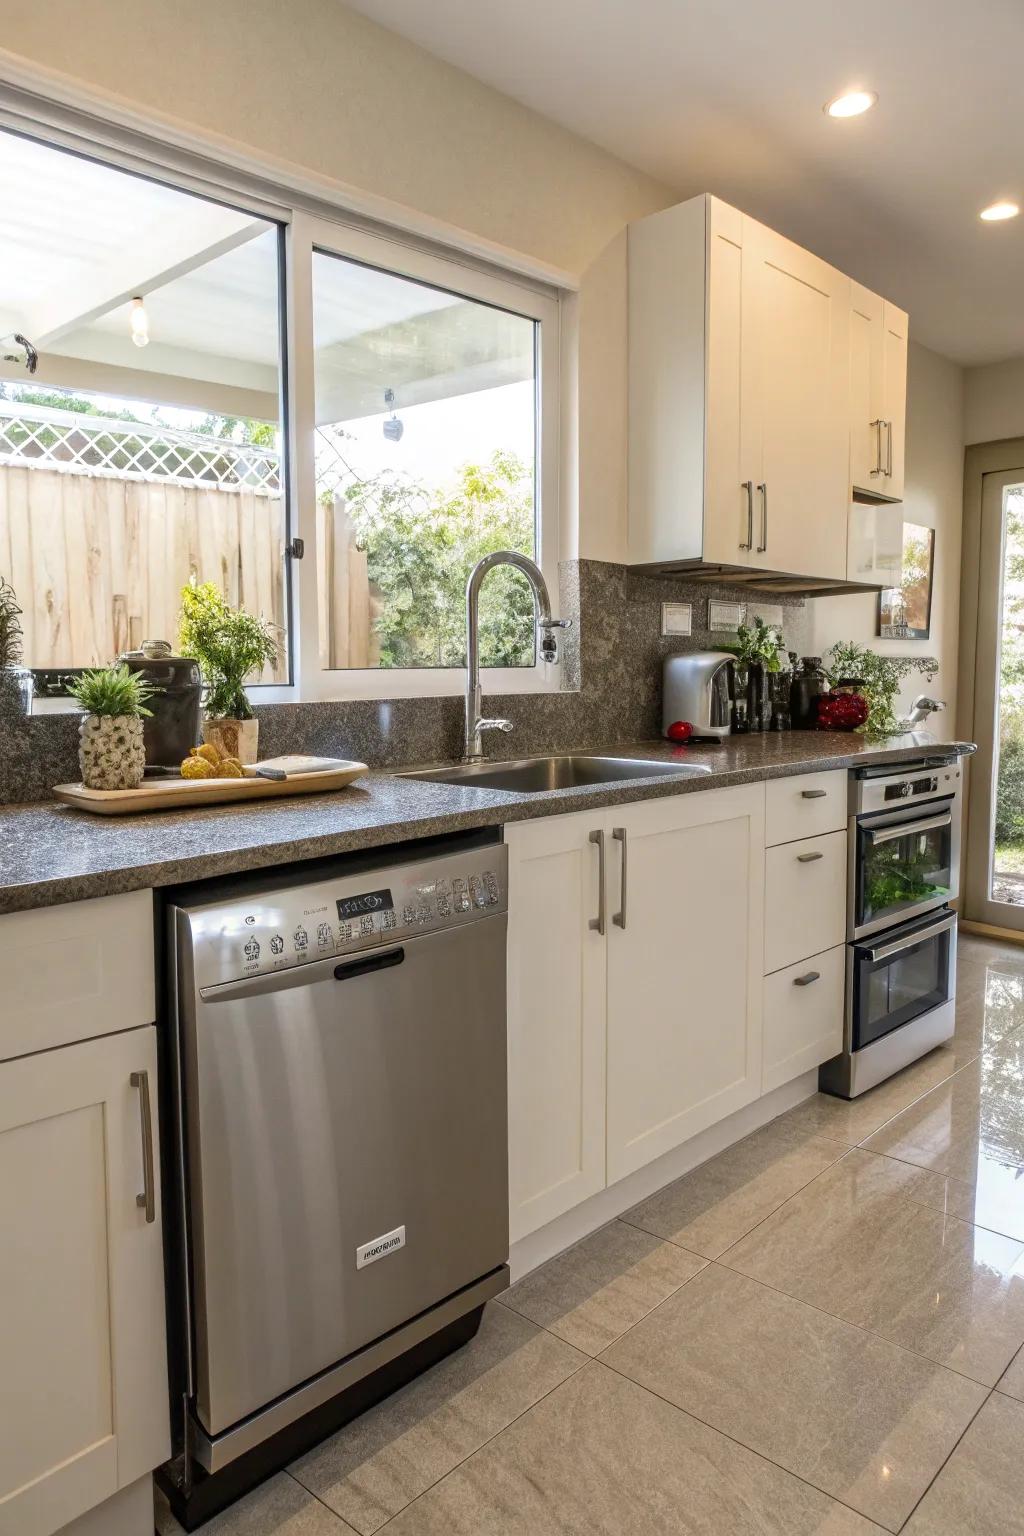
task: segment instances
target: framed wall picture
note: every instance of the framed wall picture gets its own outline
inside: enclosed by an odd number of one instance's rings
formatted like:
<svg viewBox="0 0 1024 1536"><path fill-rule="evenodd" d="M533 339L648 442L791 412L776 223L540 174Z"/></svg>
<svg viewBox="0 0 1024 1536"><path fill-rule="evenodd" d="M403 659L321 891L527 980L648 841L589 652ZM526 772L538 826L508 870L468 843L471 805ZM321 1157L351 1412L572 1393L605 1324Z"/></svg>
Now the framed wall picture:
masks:
<svg viewBox="0 0 1024 1536"><path fill-rule="evenodd" d="M902 639L927 639L930 635L935 533L933 528L905 522L903 526L902 555L902 578L900 587L883 589L879 592L877 633L880 637Z"/></svg>

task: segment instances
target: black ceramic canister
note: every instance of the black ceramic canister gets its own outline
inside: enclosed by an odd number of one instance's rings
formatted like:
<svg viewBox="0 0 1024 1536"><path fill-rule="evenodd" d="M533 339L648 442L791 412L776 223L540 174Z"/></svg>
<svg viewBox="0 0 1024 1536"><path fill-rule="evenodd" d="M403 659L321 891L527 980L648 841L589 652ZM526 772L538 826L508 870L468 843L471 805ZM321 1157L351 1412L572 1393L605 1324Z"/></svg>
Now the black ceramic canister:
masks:
<svg viewBox="0 0 1024 1536"><path fill-rule="evenodd" d="M200 730L202 691L202 676L197 660L172 654L170 643L163 641L145 641L139 650L126 652L119 658L131 671L145 674L146 680L159 690L147 703L152 715L144 720L144 736L146 763L151 765L174 766L180 764L201 739Z"/></svg>

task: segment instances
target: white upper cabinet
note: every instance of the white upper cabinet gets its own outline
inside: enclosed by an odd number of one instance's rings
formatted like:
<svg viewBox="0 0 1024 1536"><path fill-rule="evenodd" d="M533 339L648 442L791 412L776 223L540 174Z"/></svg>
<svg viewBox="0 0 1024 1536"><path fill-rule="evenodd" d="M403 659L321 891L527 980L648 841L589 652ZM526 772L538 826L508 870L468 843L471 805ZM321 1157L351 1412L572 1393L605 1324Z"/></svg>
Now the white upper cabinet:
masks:
<svg viewBox="0 0 1024 1536"><path fill-rule="evenodd" d="M902 499L904 488L905 431L908 316L894 305L855 283L851 283L850 412L850 448L851 480L854 492L894 500Z"/></svg>
<svg viewBox="0 0 1024 1536"><path fill-rule="evenodd" d="M854 283L827 263L714 197L702 196L629 226L629 561L640 565L725 567L739 576L758 571L829 583L888 584L891 574L892 519L857 523L857 549L850 528L851 482L878 464L868 488L879 498L902 496L907 317L880 299L869 309L853 304Z"/></svg>

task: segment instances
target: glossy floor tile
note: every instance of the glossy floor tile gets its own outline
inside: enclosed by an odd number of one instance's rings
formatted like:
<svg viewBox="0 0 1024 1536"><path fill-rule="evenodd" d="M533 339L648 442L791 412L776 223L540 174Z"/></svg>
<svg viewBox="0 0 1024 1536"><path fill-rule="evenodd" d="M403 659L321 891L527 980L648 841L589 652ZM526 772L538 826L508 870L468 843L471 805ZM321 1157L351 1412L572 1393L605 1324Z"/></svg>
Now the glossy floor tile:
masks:
<svg viewBox="0 0 1024 1536"><path fill-rule="evenodd" d="M1001 961L979 965L960 963L957 980L955 1032L950 1044L962 1057L979 1054L985 1048L1024 1027L1024 960Z"/></svg>
<svg viewBox="0 0 1024 1536"><path fill-rule="evenodd" d="M906 1536L1022 1536L1024 1524L1024 1404L993 1393L905 1527Z"/></svg>
<svg viewBox="0 0 1024 1536"><path fill-rule="evenodd" d="M917 1172L908 1165L855 1148L723 1255L721 1263L991 1386L998 1380L1024 1339L1024 1244L921 1205L907 1194Z"/></svg>
<svg viewBox="0 0 1024 1536"><path fill-rule="evenodd" d="M869 1536L880 1528L599 1363L592 1362L398 1516L388 1529L395 1536L611 1536Z"/></svg>
<svg viewBox="0 0 1024 1536"><path fill-rule="evenodd" d="M894 1532L899 1530L987 1396L986 1388L886 1341L739 1274L712 1264L609 1348L600 1360Z"/></svg>
<svg viewBox="0 0 1024 1536"><path fill-rule="evenodd" d="M1024 1348L1023 1346L1009 1366L997 1385L997 1390L1024 1402Z"/></svg>
<svg viewBox="0 0 1024 1536"><path fill-rule="evenodd" d="M202 1526L203 1536L352 1536L351 1528L285 1473L280 1473ZM182 1536L182 1527L173 1517L162 1494L158 1490L156 1498L156 1530L159 1536Z"/></svg>
<svg viewBox="0 0 1024 1536"><path fill-rule="evenodd" d="M679 1244L694 1253L714 1259L844 1153L842 1143L794 1128L777 1128L777 1122L740 1141L625 1213L621 1220Z"/></svg>
<svg viewBox="0 0 1024 1536"><path fill-rule="evenodd" d="M530 1274L502 1296L501 1302L588 1354L595 1355L703 1268L704 1260L621 1221L614 1221Z"/></svg>
<svg viewBox="0 0 1024 1536"><path fill-rule="evenodd" d="M856 1145L965 1064L955 1050L938 1049L856 1099L848 1101L827 1094L817 1093L771 1123L783 1129L801 1129L839 1140L848 1146Z"/></svg>
<svg viewBox="0 0 1024 1536"><path fill-rule="evenodd" d="M586 1362L587 1357L510 1309L493 1303L486 1307L479 1334L464 1347L301 1458L290 1469L295 1478L363 1535L367 1536Z"/></svg>
<svg viewBox="0 0 1024 1536"><path fill-rule="evenodd" d="M1016 1191L1024 1179L1024 1034L1015 1033L992 1045L976 1060L904 1110L863 1143L865 1148L949 1176L984 1191L983 1198L991 1203L1016 1203Z"/></svg>

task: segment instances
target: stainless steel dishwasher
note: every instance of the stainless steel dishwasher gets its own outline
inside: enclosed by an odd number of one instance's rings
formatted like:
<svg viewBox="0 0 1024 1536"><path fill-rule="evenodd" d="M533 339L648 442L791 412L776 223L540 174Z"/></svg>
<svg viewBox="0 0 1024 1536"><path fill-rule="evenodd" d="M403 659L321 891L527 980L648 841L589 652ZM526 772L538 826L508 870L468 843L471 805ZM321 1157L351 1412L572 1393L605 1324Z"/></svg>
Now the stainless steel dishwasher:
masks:
<svg viewBox="0 0 1024 1536"><path fill-rule="evenodd" d="M493 841L408 862L366 856L308 884L269 882L224 899L217 892L170 908L172 959L187 1313L186 1458L211 1475L451 1320L476 1308L507 1284L508 1233L505 982L506 852Z"/></svg>

